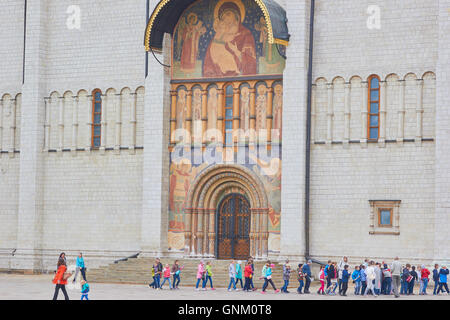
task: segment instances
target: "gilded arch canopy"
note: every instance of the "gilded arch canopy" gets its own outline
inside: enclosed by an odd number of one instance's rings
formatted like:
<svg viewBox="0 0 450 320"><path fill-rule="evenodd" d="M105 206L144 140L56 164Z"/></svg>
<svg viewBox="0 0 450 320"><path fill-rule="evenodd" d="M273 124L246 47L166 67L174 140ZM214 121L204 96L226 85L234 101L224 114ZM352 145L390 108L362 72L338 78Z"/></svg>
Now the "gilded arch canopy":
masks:
<svg viewBox="0 0 450 320"><path fill-rule="evenodd" d="M147 52L150 48L156 51L162 51L164 33L174 34L175 27L183 13L186 9L198 0L161 0L156 7L151 15L146 28L144 44ZM265 25L267 29L267 40L269 44L275 44L288 45L290 35L288 31L286 13L284 9L274 0L252 0L257 4L263 13ZM229 2L236 2L232 0Z"/></svg>

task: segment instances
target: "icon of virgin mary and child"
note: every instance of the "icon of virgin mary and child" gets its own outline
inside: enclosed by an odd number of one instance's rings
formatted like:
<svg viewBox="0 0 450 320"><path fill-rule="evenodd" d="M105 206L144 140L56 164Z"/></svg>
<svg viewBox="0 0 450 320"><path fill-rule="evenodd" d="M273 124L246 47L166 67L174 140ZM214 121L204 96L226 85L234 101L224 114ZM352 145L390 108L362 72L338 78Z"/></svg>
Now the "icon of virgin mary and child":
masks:
<svg viewBox="0 0 450 320"><path fill-rule="evenodd" d="M206 53L203 66L203 77L224 77L248 75L255 75L257 71L255 40L250 30L242 24L245 18L245 9L241 1L237 0L232 2L220 0L216 7L214 15L214 22L213 26L215 34L208 47Z"/></svg>

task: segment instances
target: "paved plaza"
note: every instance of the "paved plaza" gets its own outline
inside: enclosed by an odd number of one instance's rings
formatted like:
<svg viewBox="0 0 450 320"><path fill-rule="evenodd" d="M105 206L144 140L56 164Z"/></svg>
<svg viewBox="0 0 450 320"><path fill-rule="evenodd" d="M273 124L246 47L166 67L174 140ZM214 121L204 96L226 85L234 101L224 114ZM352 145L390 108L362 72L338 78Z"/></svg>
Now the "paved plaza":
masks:
<svg viewBox="0 0 450 320"><path fill-rule="evenodd" d="M292 289L290 294L275 293L269 288L266 294L262 294L258 291L250 293L240 291L236 292L229 292L225 289L221 288L215 290L197 291L192 287L183 287L179 290L174 291L167 289L157 291L144 285L118 284L92 283L89 295L90 300L245 300L308 300L315 299L326 300L347 299L366 300L378 300L394 299L393 296L368 297L354 296L350 287L347 297L335 296L322 296L315 293L318 289L318 285L313 284L310 295L299 295ZM52 299L54 291L54 286L51 281L53 275L22 275L0 274L0 300L48 300ZM412 296L402 296L395 300L450 300L450 296L446 295L434 296L433 295L421 296L416 294ZM77 289L71 289L67 288L70 299L76 300L80 299L80 291ZM58 299L64 299L61 291ZM257 287L261 288L261 283L257 283Z"/></svg>

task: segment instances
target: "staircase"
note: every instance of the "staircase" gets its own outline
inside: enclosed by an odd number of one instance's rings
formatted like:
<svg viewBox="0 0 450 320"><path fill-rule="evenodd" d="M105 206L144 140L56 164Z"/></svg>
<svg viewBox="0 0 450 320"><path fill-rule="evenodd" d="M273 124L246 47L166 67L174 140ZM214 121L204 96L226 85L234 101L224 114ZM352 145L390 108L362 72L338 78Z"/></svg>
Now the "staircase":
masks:
<svg viewBox="0 0 450 320"><path fill-rule="evenodd" d="M154 262L154 258L135 258L113 264L95 269L88 270L87 275L89 282L138 284L147 285L152 282L151 269ZM227 287L229 282L228 269L230 262L229 260L206 260L205 258L204 262L211 261L213 277L212 278L214 287L219 288ZM181 273L181 279L180 286L195 286L197 280L196 277L199 260L185 259L179 259L179 265L184 267ZM282 287L284 283L282 275L282 265L277 262L272 262L275 266L273 270L273 281L278 289ZM259 280L262 268L265 263L264 261L257 261L253 264L255 268L254 285L260 289L264 280ZM297 278L295 273L291 273L290 289L298 286ZM161 258L161 262L164 266L168 263L171 267L174 261L174 258ZM291 265L292 270L296 270L297 265ZM244 260L241 266L245 267ZM244 277L242 282L246 283ZM163 285L168 288L167 284Z"/></svg>

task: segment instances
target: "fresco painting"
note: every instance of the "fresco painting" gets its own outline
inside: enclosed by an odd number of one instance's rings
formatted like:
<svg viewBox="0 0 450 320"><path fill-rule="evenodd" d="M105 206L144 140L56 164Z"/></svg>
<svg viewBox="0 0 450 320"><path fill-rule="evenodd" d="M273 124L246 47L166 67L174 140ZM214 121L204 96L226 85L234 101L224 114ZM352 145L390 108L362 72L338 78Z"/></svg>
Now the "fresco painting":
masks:
<svg viewBox="0 0 450 320"><path fill-rule="evenodd" d="M261 10L253 0L201 0L196 2L183 13L175 30L173 40L173 58L172 79L189 79L235 77L259 75L282 75L286 62L282 56L284 47L268 43L268 32L267 25Z"/></svg>
<svg viewBox="0 0 450 320"><path fill-rule="evenodd" d="M186 201L188 192L196 178L201 172L213 165L205 163L198 165L192 165L190 159L184 158L171 162L170 171L169 210L169 221L168 244L171 251L184 251L184 217L186 206ZM271 156L257 157L256 154L249 153L249 162L245 166L257 175L260 180L263 184L268 198L269 206L268 224L269 234L269 241L268 246L269 252L279 252L281 199L281 162L280 155L276 156Z"/></svg>

